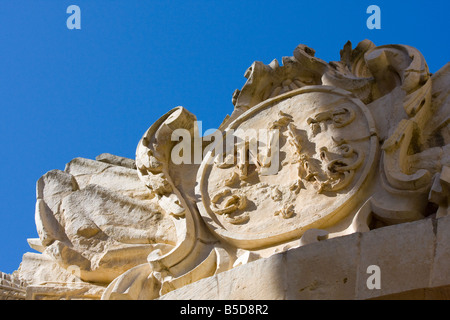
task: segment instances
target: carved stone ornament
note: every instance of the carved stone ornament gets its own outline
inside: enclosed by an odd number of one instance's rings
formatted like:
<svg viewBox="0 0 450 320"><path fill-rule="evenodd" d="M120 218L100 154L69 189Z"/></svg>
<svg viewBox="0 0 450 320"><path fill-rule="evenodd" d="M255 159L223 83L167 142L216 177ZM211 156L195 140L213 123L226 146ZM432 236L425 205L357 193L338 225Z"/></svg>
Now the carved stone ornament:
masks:
<svg viewBox="0 0 450 320"><path fill-rule="evenodd" d="M299 238L306 229L330 226L350 214L364 193L368 176L374 169L374 163L379 148L375 125L372 116L365 105L346 91L327 86L308 86L303 88L293 90L265 101L253 107L229 125L225 131L223 141L227 140L226 135L233 131L235 140L246 141L249 132L260 129L268 131L272 129L277 121L278 139L278 156L272 157L270 166L274 167L273 172L263 172L261 163L246 161L246 177L237 177L233 183L224 183L224 177L232 177L236 171L235 167L223 168L211 161L212 151L208 154L199 169L196 192L201 201L197 205L204 221L217 236L239 247L247 249L257 249ZM229 205L226 212L217 212L216 203L223 199L236 205ZM260 140L256 154L266 154L271 142Z"/></svg>
<svg viewBox="0 0 450 320"><path fill-rule="evenodd" d="M341 51L341 61L328 63L316 57L314 49L299 44L292 57L283 57L281 65L276 59L267 65L255 61L245 74L247 83L233 94L234 110L213 134L201 137L195 116L183 107L174 108L149 127L138 144L135 160L104 154L92 160L78 158L71 161L64 171L50 171L39 180L37 186L36 223L39 239L29 239L30 246L42 253L26 253L16 276L27 285L27 298L153 299L197 281L288 249L351 234L422 219L432 216L443 217L449 214L450 180L450 107L449 103L450 63L432 76L421 53L406 45L376 45L365 39L354 48L349 41Z"/></svg>

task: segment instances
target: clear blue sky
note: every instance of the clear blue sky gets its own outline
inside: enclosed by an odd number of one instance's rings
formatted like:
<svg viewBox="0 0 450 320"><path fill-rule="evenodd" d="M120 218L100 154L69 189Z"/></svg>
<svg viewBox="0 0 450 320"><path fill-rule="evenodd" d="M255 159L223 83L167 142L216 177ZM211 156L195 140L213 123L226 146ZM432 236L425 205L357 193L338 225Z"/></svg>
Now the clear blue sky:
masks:
<svg viewBox="0 0 450 320"><path fill-rule="evenodd" d="M346 0L224 1L204 0L200 1L76 0L1 0L0 5L0 101L1 115L0 138L2 155L0 159L0 270L9 273L17 269L24 253L30 251L26 239L37 237L34 219L35 185L40 176L53 169L63 170L66 163L76 157L94 158L104 152L134 158L136 146L143 133L156 119L174 107L182 105L195 114L203 123L203 129L216 128L233 109L231 98L233 91L245 84L244 71L256 60L268 63L283 56L291 56L296 46L302 42L315 49L318 57L326 61L339 60L339 51L349 39L355 45L366 38L378 45L391 44L407 44L415 47L423 53L433 73L450 60L449 29L450 2L446 0L418 1ZM73 3L81 8L81 30L68 30L66 26L66 8ZM381 30L368 30L366 8L373 3L381 8Z"/></svg>

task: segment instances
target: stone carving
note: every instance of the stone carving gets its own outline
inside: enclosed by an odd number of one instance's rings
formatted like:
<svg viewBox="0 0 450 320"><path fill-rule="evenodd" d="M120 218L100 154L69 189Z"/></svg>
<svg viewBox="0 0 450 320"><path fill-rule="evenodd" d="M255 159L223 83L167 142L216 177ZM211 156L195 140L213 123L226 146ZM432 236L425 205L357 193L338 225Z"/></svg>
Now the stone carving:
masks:
<svg viewBox="0 0 450 320"><path fill-rule="evenodd" d="M39 238L30 242L33 248L52 258L62 269L77 268L79 280L98 283L108 283L127 270L137 264L146 262L148 254L156 247L166 251L175 244L177 238L174 226L160 206L151 200L148 192L137 176L136 170L99 161L78 158L71 161L66 167L65 171L53 170L44 175L37 183L36 223Z"/></svg>
<svg viewBox="0 0 450 320"><path fill-rule="evenodd" d="M234 224L238 224L248 220L248 215L237 217L232 217L229 215L239 210L245 210L247 203L246 197L238 194L233 194L230 189L224 189L213 196L211 200L212 206L211 208L214 213L218 215L225 215L230 222Z"/></svg>
<svg viewBox="0 0 450 320"><path fill-rule="evenodd" d="M405 45L376 45L366 39L355 47L349 42L342 48L340 61L328 63L315 57L315 50L299 44L292 57L284 57L281 66L276 59L268 65L255 61L245 74L247 83L233 94L234 110L211 136L200 137L195 116L181 106L160 117L144 134L137 147L135 161L106 154L100 155L97 160L75 159L67 165L65 171L52 170L37 182L36 222L39 239L29 239L30 246L42 254L26 253L17 275L28 284L34 298L45 296L42 283L52 283L56 297L80 297L69 284L74 283L85 292L81 297L109 299L154 299L191 283L288 249L386 226L419 220L433 215L440 217L448 215L450 190L450 117L449 99L450 64L431 75L424 58L416 49Z"/></svg>
<svg viewBox="0 0 450 320"><path fill-rule="evenodd" d="M328 220L345 216L352 210L350 203L357 197L374 163L378 150L376 131L372 117L364 104L354 98L347 92L325 86L311 86L294 90L257 105L233 122L228 128L230 133L232 128L238 141L245 141L245 134L253 128L275 128L279 130L279 147L280 159L284 164L270 175L258 175L257 165L248 165L246 184L237 186L247 199L246 212L249 216L247 223L238 225L230 223L209 209L215 201L214 197L220 190L222 177L229 175L226 168L216 168L207 156L199 169L200 182L197 186L197 194L202 199L199 208L200 212L206 223L215 234L225 240L245 249L255 249L298 238L306 229L325 226ZM273 219L274 212L285 219ZM270 188L270 197L263 191ZM267 123L268 119L277 119L272 123ZM356 138L354 132L359 132ZM267 186L262 188L261 183Z"/></svg>
<svg viewBox="0 0 450 320"><path fill-rule="evenodd" d="M6 274L0 271L0 300L25 300L26 296L26 287L23 282L19 280L13 275Z"/></svg>

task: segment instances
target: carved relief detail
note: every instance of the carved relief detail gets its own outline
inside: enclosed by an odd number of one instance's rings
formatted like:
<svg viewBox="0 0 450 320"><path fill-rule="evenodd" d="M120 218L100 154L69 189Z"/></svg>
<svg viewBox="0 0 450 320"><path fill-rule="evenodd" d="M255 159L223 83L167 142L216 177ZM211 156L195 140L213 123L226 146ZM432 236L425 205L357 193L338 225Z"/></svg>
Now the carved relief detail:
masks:
<svg viewBox="0 0 450 320"><path fill-rule="evenodd" d="M450 115L448 85L450 81L450 63L432 76L419 50L403 45L377 46L365 39L354 48L349 41L341 51L340 61L326 62L315 57L315 50L300 44L291 57L284 57L281 64L275 59L268 65L255 61L245 74L248 82L233 94L234 111L221 123L214 143L208 145L206 137L195 136L195 116L182 107L174 108L151 125L137 145L135 164L131 159L112 158L116 164L84 159L73 159L64 172L50 171L37 182L36 223L39 239L29 239L30 246L45 254L40 271L26 270L34 261L23 264L18 273L32 282L71 282L75 277L67 273L74 267L80 268L78 280L87 286L101 284L104 299L152 299L196 281L287 249L357 232L367 232L375 228L422 219L431 215L442 217L450 214ZM201 163L175 165L171 154L177 142L171 138L177 129L187 130L193 143L200 139ZM222 152L207 148L223 144ZM256 136L246 135L251 130L258 132ZM227 145L227 138L233 138L231 145ZM40 272L46 268L52 272Z"/></svg>
<svg viewBox="0 0 450 320"><path fill-rule="evenodd" d="M232 216L236 211L246 209L247 201L244 195L234 193L234 195L230 189L224 189L213 196L211 200L211 208L214 213L218 215L225 215L228 221L233 224L237 224L246 222L249 218L247 214L243 214L236 216Z"/></svg>

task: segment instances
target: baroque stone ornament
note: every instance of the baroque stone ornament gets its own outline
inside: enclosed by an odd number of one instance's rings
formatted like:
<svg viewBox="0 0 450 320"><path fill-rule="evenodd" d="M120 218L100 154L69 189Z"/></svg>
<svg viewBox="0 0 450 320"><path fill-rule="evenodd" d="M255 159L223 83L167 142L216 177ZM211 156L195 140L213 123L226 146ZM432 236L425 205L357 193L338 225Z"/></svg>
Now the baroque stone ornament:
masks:
<svg viewBox="0 0 450 320"><path fill-rule="evenodd" d="M275 168L270 174L262 173L257 162L243 161L246 167L246 175L229 186L224 186L223 177L235 175L234 168L222 168L209 159L213 152L208 154L199 169L196 192L201 201L197 204L204 221L216 235L241 248L254 249L275 245L300 237L306 229L320 228L332 225L350 213L364 189L368 175L374 168L374 161L378 153L378 141L374 121L366 106L348 92L327 86L308 86L303 88L296 89L267 100L253 107L229 125L225 132L224 142L228 139L225 135L233 133L236 140L243 141L256 129L274 128L274 118L278 131L278 141L279 156L270 160ZM217 197L228 194L228 201L234 205L228 206L227 216L215 210ZM255 152L265 154L270 144L261 142L264 146ZM273 215L278 215L284 219L278 219ZM239 221L230 220L230 216ZM238 217L245 216L244 220Z"/></svg>
<svg viewBox="0 0 450 320"><path fill-rule="evenodd" d="M144 134L137 147L135 161L103 153L94 160L78 158L71 161L64 171L52 170L37 182L36 224L39 238L29 240L30 246L41 253L26 253L15 276L25 286L27 299L157 299L199 280L226 272L253 261L269 259L276 254L291 249L384 227L430 218L440 218L448 215L450 188L450 102L449 98L450 64L434 74L430 73L424 58L417 49L404 45L377 46L367 39L355 47L349 42L342 48L340 61L328 63L316 57L314 49L299 44L292 56L266 64L254 62L245 74L248 82L231 96L234 110L212 134L201 137L195 115L182 107L176 107L157 120Z"/></svg>

